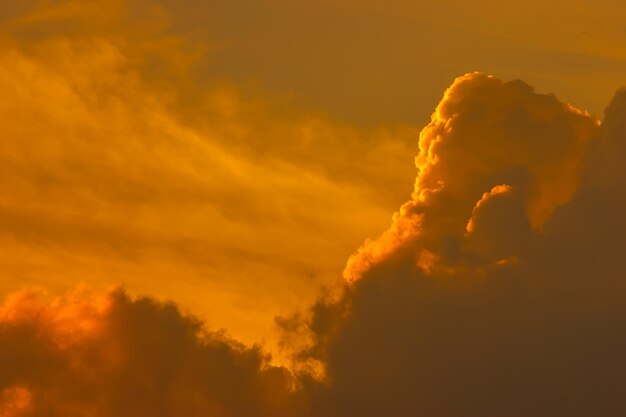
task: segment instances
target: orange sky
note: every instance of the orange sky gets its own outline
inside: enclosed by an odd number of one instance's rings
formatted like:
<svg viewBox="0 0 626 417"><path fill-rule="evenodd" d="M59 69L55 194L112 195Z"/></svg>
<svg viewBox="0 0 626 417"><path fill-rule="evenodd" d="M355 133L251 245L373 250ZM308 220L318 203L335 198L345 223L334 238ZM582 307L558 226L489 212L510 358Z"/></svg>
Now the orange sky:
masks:
<svg viewBox="0 0 626 417"><path fill-rule="evenodd" d="M474 6L396 1L384 7L376 2L175 2L121 1L43 1L7 2L2 9L3 159L3 209L2 266L7 275L0 288L4 294L30 284L58 290L83 282L98 287L122 283L133 292L148 292L174 299L249 342L271 337L274 315L306 304L322 285L332 285L350 253L366 238L384 230L392 212L410 193L417 133L451 79L469 70L481 70L508 79L521 77L545 92L554 92L599 116L626 69L625 35L612 9L562 1L549 6L531 2L516 10L486 1Z"/></svg>
<svg viewBox="0 0 626 417"><path fill-rule="evenodd" d="M49 2L15 11L3 21L2 75L4 143L2 153L2 268L7 276L0 287L3 294L33 284L57 291L83 283L98 288L122 284L135 293L147 292L172 299L249 342L272 338L273 317L309 302L321 284L330 284L338 277L348 255L365 237L379 232L389 222L390 209L410 192L415 127L403 125L364 127L318 112L298 110L286 91L255 93L234 81L195 73L212 57L209 39L193 37L196 32L170 33L173 19L162 6L110 1L97 3Z"/></svg>
<svg viewBox="0 0 626 417"><path fill-rule="evenodd" d="M102 390L107 393L124 372L146 375L128 365L153 337L169 347L143 365L183 366L162 358L184 350L203 372L213 372L203 360L226 350L229 359L218 361L229 376L242 370L215 399L195 384L195 374L181 371L182 388L171 391L170 412L182 415L302 415L302 403L311 404L313 416L368 415L388 403L355 406L347 399L372 396L374 368L352 373L378 353L365 347L361 355L348 353L367 343L368 325L384 339L381 357L394 356L389 372L403 368L394 340L424 354L408 366L433 377L431 387L406 374L383 375L424 390L419 408L382 389L379 398L397 402L396 415L427 410L459 416L456 406L439 407L437 385L447 365L432 358L443 346L423 346L389 323L407 320L413 332L423 332L444 345L463 340L422 326L424 317L475 335L498 335L501 350L536 332L544 336L574 319L607 331L594 337L609 344L620 326L620 260L624 221L603 222L622 207L623 175L619 160L625 113L618 93L606 118L603 113L618 88L626 83L626 5L617 1L529 1L515 6L496 1L458 2L287 0L185 1L157 0L0 0L0 296L8 298L0 309L0 332L10 341L22 326L49 328L42 333L58 349L52 353L31 339L20 342L45 361L73 364L29 372L12 369L0 383L0 417L153 415L143 399L122 410L111 398L126 404L118 391L105 398L80 395L79 379L93 391L99 388L89 372L105 375ZM526 303L510 302L521 309L501 312L502 322L482 315L503 307L496 298L519 293L538 308L522 318ZM467 372L480 372L489 353L477 348L461 356ZM34 382L40 374L67 379L68 392L52 392ZM541 366L554 350L520 360L497 356L494 363ZM251 408L237 408L238 385L250 389ZM451 388L451 396L480 416L485 410ZM535 320L562 306L562 317L538 328ZM533 375L520 373L511 387L539 386ZM524 328L517 335L500 334L505 318ZM600 362L592 377L619 385ZM596 270L601 278L585 293L583 276ZM588 310L563 308L587 293ZM572 367L568 357L552 371L562 376ZM503 390L496 414L501 416L511 392ZM481 330L461 321L463 315L486 323ZM131 327L146 324L145 334L132 335ZM580 354L598 353L581 340ZM552 374L546 379L564 388L567 384ZM480 397L491 388L486 382L474 393ZM559 263L558 258L579 259L581 264ZM96 346L97 363L85 364ZM9 359L0 353L0 375ZM314 388L333 381L338 389ZM108 404L98 415L93 404ZM443 284L423 283L436 276Z"/></svg>

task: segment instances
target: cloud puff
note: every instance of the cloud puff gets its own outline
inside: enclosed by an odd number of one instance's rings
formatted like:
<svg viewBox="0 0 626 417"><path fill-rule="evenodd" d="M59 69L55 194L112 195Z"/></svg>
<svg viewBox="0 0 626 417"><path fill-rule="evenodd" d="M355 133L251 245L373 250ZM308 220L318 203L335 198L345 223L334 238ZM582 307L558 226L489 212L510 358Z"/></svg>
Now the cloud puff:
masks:
<svg viewBox="0 0 626 417"><path fill-rule="evenodd" d="M149 298L131 299L124 291L117 290L98 296L87 296L77 293L64 298L50 299L33 292L14 294L0 307L0 413L3 417L48 416L196 416L291 416L295 402L290 374L284 369L271 366L259 347L247 348L231 340L224 334L207 331L196 318L181 313L175 305L162 303Z"/></svg>
<svg viewBox="0 0 626 417"><path fill-rule="evenodd" d="M507 208L520 213L510 212L511 221L501 226L521 229L515 234L512 230L500 231L518 240L525 234L540 230L556 208L568 202L578 186L590 139L597 133L597 123L585 113L548 95L534 93L531 87L521 81L503 82L493 77L474 73L458 78L447 91L432 117L432 122L421 131L419 143L420 152L416 159L418 174L412 200L406 203L394 217L394 224L381 238L367 243L349 261L345 273L347 280L354 280L374 262L387 256L396 256L403 246L418 258L441 259L442 267L455 267L478 262L482 259L500 260L484 246L472 248L472 240L465 236L468 223L477 210L485 193L493 192L498 185L511 190L518 203ZM480 227L490 227L483 216ZM468 235L483 233L478 229ZM427 263L429 269L433 266L432 261Z"/></svg>

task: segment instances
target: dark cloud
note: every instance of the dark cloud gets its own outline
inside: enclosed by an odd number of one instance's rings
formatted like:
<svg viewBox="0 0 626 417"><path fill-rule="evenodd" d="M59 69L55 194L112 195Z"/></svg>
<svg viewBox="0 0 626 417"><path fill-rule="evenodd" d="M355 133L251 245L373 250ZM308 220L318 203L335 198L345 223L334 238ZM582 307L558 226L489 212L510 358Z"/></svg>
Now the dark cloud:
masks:
<svg viewBox="0 0 626 417"><path fill-rule="evenodd" d="M62 299L48 300L34 293L14 294L0 310L0 391L3 395L0 404L0 415L5 416L168 416L292 416L296 395L292 393L293 380L287 370L268 365L269 358L258 347L246 348L219 332L208 332L196 318L181 313L175 305L158 302L149 298L132 299L123 291L118 290L90 299L83 295Z"/></svg>
<svg viewBox="0 0 626 417"><path fill-rule="evenodd" d="M431 125L423 130L421 144L431 139L439 143L418 175L415 197L397 216L390 233L365 245L365 267L355 271L338 296L322 298L314 308L309 323L317 342L301 354L325 362L328 384L315 395L316 416L416 416L475 416L496 415L519 416L613 416L626 414L626 359L626 307L624 245L626 226L623 219L626 177L620 163L626 141L624 91L618 93L608 108L601 128L595 129L590 118L549 96L538 96L520 82L502 84L477 74L457 81L440 105ZM533 227L533 199L549 199L549 214ZM397 226L416 212L420 214L417 227ZM427 250L435 264L420 263L419 251ZM420 202L419 196L431 183L437 188ZM576 145L580 133L587 135L583 152ZM451 255L448 236L453 236L456 256ZM555 187L553 192L532 192L543 187ZM432 238L444 244L428 246ZM444 173L427 182L437 170ZM465 230L468 217L473 221Z"/></svg>

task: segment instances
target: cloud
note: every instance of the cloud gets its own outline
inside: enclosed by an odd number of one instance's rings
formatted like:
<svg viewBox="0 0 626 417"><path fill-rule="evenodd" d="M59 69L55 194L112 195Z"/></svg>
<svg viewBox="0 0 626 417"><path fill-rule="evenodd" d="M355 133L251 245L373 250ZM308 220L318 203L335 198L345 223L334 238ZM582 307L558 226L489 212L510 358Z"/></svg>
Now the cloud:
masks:
<svg viewBox="0 0 626 417"><path fill-rule="evenodd" d="M519 209L519 213L510 212L510 222L500 225L505 228L518 228L516 235L509 229L506 234L514 241L529 233L540 230L556 208L568 202L578 186L589 143L597 130L597 123L585 113L559 101L555 97L534 93L531 87L520 81L503 83L493 77L472 73L457 79L447 91L432 117L432 122L421 131L419 143L420 152L415 161L419 171L412 200L406 203L394 217L394 224L380 239L368 242L351 258L344 274L348 280L355 280L372 262L396 254L404 247L416 257L440 258L445 267L454 267L473 262L471 258L495 258L483 244L481 249L472 247L472 239L465 235L474 210L486 211L487 207L479 207L485 193L493 192L499 186L506 187L517 200L517 204L510 204L509 210ZM489 220L482 216L481 225L489 227ZM483 231L477 230L469 235L480 235Z"/></svg>
<svg viewBox="0 0 626 417"><path fill-rule="evenodd" d="M441 416L550 416L623 415L626 411L624 395L626 309L623 279L626 268L624 257L624 173L619 162L626 137L624 91L617 92L601 126L588 115L550 96L539 95L521 81L504 83L482 74L469 74L454 81L420 138L419 172L413 199L403 206L390 229L378 239L368 241L348 263L346 284L332 295L322 297L312 309L307 323L315 341L298 355L324 364L328 384L315 393L315 414L322 416L434 415Z"/></svg>
<svg viewBox="0 0 626 417"><path fill-rule="evenodd" d="M271 366L259 347L247 348L231 340L223 333L207 331L195 317L181 313L176 306L144 297L132 299L122 289L94 296L77 293L61 298L48 298L37 292L26 292L12 295L0 308L0 388L2 403L0 415L8 417L43 416L131 416L143 415L164 416L250 416L291 415L295 402L290 374L284 369Z"/></svg>

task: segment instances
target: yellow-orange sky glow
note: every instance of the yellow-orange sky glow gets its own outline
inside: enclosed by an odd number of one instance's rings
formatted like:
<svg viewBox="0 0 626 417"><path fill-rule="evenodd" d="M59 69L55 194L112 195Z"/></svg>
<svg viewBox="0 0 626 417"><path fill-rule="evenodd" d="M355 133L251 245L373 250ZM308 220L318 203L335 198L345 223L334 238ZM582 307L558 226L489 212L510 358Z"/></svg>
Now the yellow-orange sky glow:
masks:
<svg viewBox="0 0 626 417"><path fill-rule="evenodd" d="M609 416L626 415L625 307L624 210L626 206L626 92L618 89L626 83L626 5L617 1L528 1L515 6L496 1L458 2L287 0L0 0L0 298L0 417L295 416Z"/></svg>

